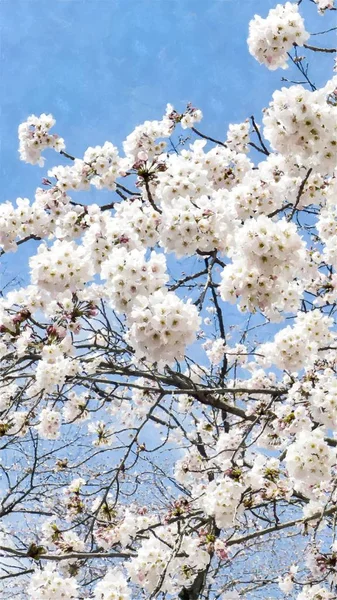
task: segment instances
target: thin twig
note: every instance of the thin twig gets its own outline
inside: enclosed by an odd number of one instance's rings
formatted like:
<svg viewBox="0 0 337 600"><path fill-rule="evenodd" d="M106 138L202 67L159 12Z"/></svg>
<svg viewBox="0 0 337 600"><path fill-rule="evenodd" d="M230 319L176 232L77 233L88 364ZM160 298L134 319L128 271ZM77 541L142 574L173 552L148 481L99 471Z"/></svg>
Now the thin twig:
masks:
<svg viewBox="0 0 337 600"><path fill-rule="evenodd" d="M250 118L252 122L253 127L257 135L262 148L264 152L264 154L269 155L270 153L264 143L258 126L257 125L254 117L253 114Z"/></svg>
<svg viewBox="0 0 337 600"><path fill-rule="evenodd" d="M324 48L312 46L307 44L303 44L303 46L307 49L317 52L330 53L335 53L337 52L337 48Z"/></svg>
<svg viewBox="0 0 337 600"><path fill-rule="evenodd" d="M201 132L196 129L197 128L192 127L191 130L199 136L207 140L222 146L227 148L227 146L225 143L211 137L201 133Z"/></svg>
<svg viewBox="0 0 337 600"><path fill-rule="evenodd" d="M300 201L306 183L313 169L311 168L309 169L308 169L307 173L300 186L299 189L295 203L291 212L287 219L289 223L291 221L297 209L297 207Z"/></svg>

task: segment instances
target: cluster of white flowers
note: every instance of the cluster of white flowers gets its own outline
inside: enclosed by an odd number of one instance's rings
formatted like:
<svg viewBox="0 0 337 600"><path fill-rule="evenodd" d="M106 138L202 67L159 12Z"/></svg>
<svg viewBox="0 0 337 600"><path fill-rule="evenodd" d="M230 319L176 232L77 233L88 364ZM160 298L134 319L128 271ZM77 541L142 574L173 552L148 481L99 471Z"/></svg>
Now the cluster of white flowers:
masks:
<svg viewBox="0 0 337 600"><path fill-rule="evenodd" d="M198 140L191 144L189 150L183 149L179 155L172 154L165 158L165 169L158 173L155 192L158 202L168 205L178 197L188 197L193 201L201 196L210 195L217 189L231 189L243 179L244 175L252 170L253 166L251 162L244 153L239 153L223 146L216 146L207 152L203 152L207 141Z"/></svg>
<svg viewBox="0 0 337 600"><path fill-rule="evenodd" d="M36 429L42 438L51 440L58 439L60 435L61 415L58 411L47 408L41 410L39 417L39 423L36 427Z"/></svg>
<svg viewBox="0 0 337 600"><path fill-rule="evenodd" d="M64 553L81 552L85 551L86 545L85 543L74 530L61 531L52 517L43 523L41 530L43 536L41 542L47 546L51 546L54 551L55 547L59 553ZM67 560L68 564L72 562Z"/></svg>
<svg viewBox="0 0 337 600"><path fill-rule="evenodd" d="M128 159L128 163L125 164L126 168L131 168L138 160L143 161L154 159L155 156L162 153L166 146L166 142L162 141L158 141L158 138L168 138L171 134L174 128L173 121L166 117L165 117L160 121L146 121L141 125L137 126L134 130L126 139L123 143L123 147L125 154Z"/></svg>
<svg viewBox="0 0 337 600"><path fill-rule="evenodd" d="M57 183L57 187L60 191L65 192L69 190L88 190L90 187L90 180L93 174L93 172L89 164L86 164L82 159L74 159L72 166L62 166L62 165L54 167L48 171L48 176L56 179Z"/></svg>
<svg viewBox="0 0 337 600"><path fill-rule="evenodd" d="M296 600L334 600L335 596L333 592L331 592L326 588L321 587L318 583L317 585L313 585L307 586L297 595Z"/></svg>
<svg viewBox="0 0 337 600"><path fill-rule="evenodd" d="M214 517L216 523L219 528L229 528L233 526L237 516L242 512L243 508L240 503L242 495L245 489L243 485L237 481L235 481L229 477L224 478L213 481L206 486L204 490L204 494L199 501L199 502L206 514Z"/></svg>
<svg viewBox="0 0 337 600"><path fill-rule="evenodd" d="M332 553L328 555L323 552L315 545L309 546L306 556L305 562L314 580L319 581L325 580L326 582L331 584L331 589L335 588L337 584L337 577L336 560L337 556L336 552L337 548L337 544L335 541L332 545Z"/></svg>
<svg viewBox="0 0 337 600"><path fill-rule="evenodd" d="M287 157L289 162L307 165L314 169L323 175L332 173L336 165L337 126L335 102L329 102L329 95L334 94L337 84L336 76L324 87L315 91L306 90L302 85L294 85L288 88L283 88L274 92L272 101L266 110L263 118L264 134L269 141L273 149Z"/></svg>
<svg viewBox="0 0 337 600"><path fill-rule="evenodd" d="M293 487L289 479L284 477L284 473L279 459L273 458L269 459L259 453L258 455L254 456L252 468L246 473L244 478L246 486L250 486L254 493L254 501L258 504L268 499L272 499L283 498L290 499L293 492Z"/></svg>
<svg viewBox="0 0 337 600"><path fill-rule="evenodd" d="M317 375L317 379L314 386L310 391L309 402L310 400L310 410L315 421L334 431L337 430L337 380L333 370L331 369L326 369L323 373Z"/></svg>
<svg viewBox="0 0 337 600"><path fill-rule="evenodd" d="M270 10L266 19L256 15L249 25L249 29L248 46L250 54L261 64L266 65L269 69L274 70L280 67L287 68L287 52L291 49L293 45L302 46L307 41L310 36L306 31L303 19L299 13L297 4L287 2L283 5L279 4L274 8Z"/></svg>
<svg viewBox="0 0 337 600"><path fill-rule="evenodd" d="M161 591L173 594L179 592L183 586L187 587L192 584L198 572L203 570L208 564L210 560L209 553L201 547L198 539L190 536L183 536L175 552L170 546L176 543L176 536L177 530L174 525L156 529L156 537L152 536L143 541L137 553L137 557L125 564L132 581L151 593L163 576Z"/></svg>
<svg viewBox="0 0 337 600"><path fill-rule="evenodd" d="M266 159L258 164L258 168L247 172L240 183L232 189L226 200L226 204L230 204L238 217L243 220L259 214L269 215L275 211L279 211L287 204L297 202L296 206L300 209L316 201L320 203L322 195L326 194L327 182L323 177L316 173L310 174L303 188L299 200L297 196L301 185L308 172L304 169L294 169L290 173L288 164L283 156L272 153Z"/></svg>
<svg viewBox="0 0 337 600"><path fill-rule="evenodd" d="M237 344L232 347L226 343L222 338L220 338L213 341L212 340L208 340L202 345L210 362L214 365L219 364L224 358L226 355L227 362L231 364L235 362L242 365L246 364L247 358L247 349L245 345L241 344Z"/></svg>
<svg viewBox="0 0 337 600"><path fill-rule="evenodd" d="M197 123L201 121L203 117L202 111L199 109L194 108L190 106L188 106L180 121L181 127L184 129L192 128L193 127L195 123Z"/></svg>
<svg viewBox="0 0 337 600"><path fill-rule="evenodd" d="M289 476L293 483L296 490L305 494L310 497L312 496L312 490L314 486L330 480L331 474L331 469L336 463L336 450L330 448L324 439L324 435L321 429L316 429L311 432L300 431L295 440L287 449L285 461Z"/></svg>
<svg viewBox="0 0 337 600"><path fill-rule="evenodd" d="M280 577L278 578L278 582L280 589L283 593L288 594L293 590L294 584L294 578L298 570L298 566L296 565L292 565L289 570L289 573L284 576L285 577Z"/></svg>
<svg viewBox="0 0 337 600"><path fill-rule="evenodd" d="M158 211L153 208L145 199L139 199L137 198L132 200L119 202L115 207L114 222L118 224L120 231L128 231L132 229L142 247L153 247L159 240L158 226L161 224L161 216Z"/></svg>
<svg viewBox="0 0 337 600"><path fill-rule="evenodd" d="M28 595L31 600L78 600L78 583L74 577L65 577L58 572L55 565L50 564L45 566L44 569L35 571L30 580L27 591Z"/></svg>
<svg viewBox="0 0 337 600"><path fill-rule="evenodd" d="M89 164L94 174L90 181L92 185L100 189L106 188L113 191L116 187L115 179L119 176L120 168L120 162L118 150L111 142L105 142L103 146L89 147L85 153L83 159L86 164Z"/></svg>
<svg viewBox="0 0 337 600"><path fill-rule="evenodd" d="M69 209L69 205L71 198L67 195L65 191L61 190L57 185L53 186L50 186L45 189L43 188L37 188L35 194L35 205L48 210L49 218L54 218L58 216L63 216ZM45 180L47 185L47 183L50 180Z"/></svg>
<svg viewBox="0 0 337 600"><path fill-rule="evenodd" d="M297 209L301 209L311 204L323 204L325 199L328 201L329 197L334 195L336 190L335 178L328 178L317 172L313 172L308 176L308 172L305 167L297 168L296 167L290 168L290 164L284 159L284 169L291 174L291 180L286 195L288 200L294 204L296 202ZM300 198L297 194L301 188L301 193Z"/></svg>
<svg viewBox="0 0 337 600"><path fill-rule="evenodd" d="M213 458L212 457L212 462L217 465L223 472L232 465L231 459L235 453L239 456L238 449L240 444L241 436L238 430L233 429L227 433L222 431L217 437L215 448L215 454Z"/></svg>
<svg viewBox="0 0 337 600"><path fill-rule="evenodd" d="M314 0L316 3L318 8L318 12L321 14L322 14L326 11L325 10L333 9L335 5L335 4L334 0Z"/></svg>
<svg viewBox="0 0 337 600"><path fill-rule="evenodd" d="M164 571L167 565L171 552L170 547L162 541L157 536L148 539L143 542L137 553L137 557L131 560L126 566L132 581L139 584L148 591L150 592L154 590L158 582L161 575Z"/></svg>
<svg viewBox="0 0 337 600"><path fill-rule="evenodd" d="M134 249L129 252L124 246L113 250L108 260L103 263L101 270L101 277L106 280L106 290L109 298L114 309L120 312L130 313L134 304L135 299L140 296L148 296L161 289L169 279L166 273L166 260L164 255L152 252L148 262L145 258L145 250Z"/></svg>
<svg viewBox="0 0 337 600"><path fill-rule="evenodd" d="M89 414L86 409L89 399L89 394L85 393L78 395L74 391L70 391L67 396L67 399L63 410L63 414L65 421L69 422L76 421L81 421L85 420L89 418Z"/></svg>
<svg viewBox="0 0 337 600"><path fill-rule="evenodd" d="M94 588L94 600L131 600L131 592L126 579L122 571L117 568L109 568L105 575Z"/></svg>
<svg viewBox="0 0 337 600"><path fill-rule="evenodd" d="M174 476L177 481L183 484L187 487L194 484L196 480L207 480L207 463L200 454L195 446L192 446L184 456L176 462L175 467Z"/></svg>
<svg viewBox="0 0 337 600"><path fill-rule="evenodd" d="M258 308L271 318L276 318L279 310L292 310L298 307L300 289L298 284L294 281L305 267L305 245L297 232L295 224L289 223L284 219L275 222L262 215L254 219L246 221L242 227L238 229L234 237L234 242L229 252L234 262L223 269L220 291L222 299L234 303L241 296L240 306L242 310L250 310L254 311Z"/></svg>
<svg viewBox="0 0 337 600"><path fill-rule="evenodd" d="M51 344L47 345L42 349L41 358L37 365L35 373L35 383L30 389L31 396L41 391L50 392L54 390L55 386L62 386L67 376L73 376L78 372L79 366L78 360L69 356L65 356L65 353L70 351L69 342L69 338L65 338L58 344Z"/></svg>
<svg viewBox="0 0 337 600"><path fill-rule="evenodd" d="M94 434L93 442L92 442L94 446L111 446L113 442L114 438L114 430L103 420L93 422L89 423L88 428L88 432Z"/></svg>
<svg viewBox="0 0 337 600"><path fill-rule="evenodd" d="M92 513L97 514L98 520L94 532L95 539L99 545L108 550L118 543L123 547L127 547L136 536L138 531L147 529L152 524L157 522L157 517L144 507L140 508L134 505L128 507L117 505L110 494L103 503L101 497L96 498L92 505Z"/></svg>
<svg viewBox="0 0 337 600"><path fill-rule="evenodd" d="M135 167L138 168L156 159L166 149L166 144L165 140L159 141L160 138L168 138L172 133L178 121L183 129L191 128L193 125L201 120L203 116L201 110L195 108L189 105L184 113L180 115L175 111L172 105L168 104L166 110L165 114L161 121L147 121L141 125L137 126L131 134L126 139L123 143L123 148L127 158L123 162L125 171L129 168Z"/></svg>
<svg viewBox="0 0 337 600"><path fill-rule="evenodd" d="M43 167L44 162L44 158L41 157L41 152L47 148L51 148L58 152L59 152L65 148L64 140L56 134L50 134L49 130L54 126L56 122L52 115L41 114L39 117L32 115L24 123L20 124L18 131L19 137L19 149L21 161L22 160L33 165L38 164Z"/></svg>
<svg viewBox="0 0 337 600"><path fill-rule="evenodd" d="M271 422L272 430L279 436L281 440L285 441L294 435L305 432L309 435L312 428L313 421L321 426L322 432L325 428L327 435L331 435L331 431L335 431L337 424L337 385L334 371L330 368L326 368L321 372L311 370L307 370L304 378L293 381L294 372L291 377L285 377L285 383L293 382L287 393L286 402L277 404L274 409L274 414L278 417Z"/></svg>
<svg viewBox="0 0 337 600"><path fill-rule="evenodd" d="M295 319L293 326L288 326L282 329L276 334L273 342L267 343L260 346L259 353L266 357L259 361L266 365L275 364L279 369L287 370L291 372L298 371L303 368L311 367L318 356L319 348L323 348L329 345L336 338L330 330L333 324L333 319L316 310L305 313L299 313Z"/></svg>
<svg viewBox="0 0 337 600"><path fill-rule="evenodd" d="M35 201L32 205L32 210L38 208L41 212L44 211L43 218L44 220L48 219L49 235L49 239L55 237L58 239L66 239L71 240L79 236L86 227L85 217L86 215L86 208L80 205L74 205L66 192L62 190L61 191L57 185L46 189L37 188L35 195ZM40 235L35 224L33 231L34 235ZM41 223L41 216L39 215L39 223Z"/></svg>
<svg viewBox="0 0 337 600"><path fill-rule="evenodd" d="M117 148L110 142L105 142L103 146L90 147L86 150L82 159L74 159L72 165L68 166L61 166L54 167L48 171L48 176L56 179L56 188L62 192L69 190L88 190L92 184L98 189L116 190L116 179L123 174L122 167L122 161L119 156Z"/></svg>
<svg viewBox="0 0 337 600"><path fill-rule="evenodd" d="M50 231L50 218L47 213L36 204L31 205L27 198L17 198L16 203L16 208L11 202L5 202L0 205L0 248L6 252L15 251L17 247L16 240L24 238L33 235L41 237L47 236Z"/></svg>
<svg viewBox="0 0 337 600"><path fill-rule="evenodd" d="M209 340L202 345L210 362L214 365L218 364L224 359L225 355L225 345L226 347L225 341L221 338L214 340L213 342Z"/></svg>
<svg viewBox="0 0 337 600"><path fill-rule="evenodd" d="M198 140L190 146L190 150L182 150L180 154L171 154L165 160L165 170L157 174L158 180L155 191L158 202L169 204L178 197L182 198L187 197L194 199L204 194L208 194L212 191L205 162L206 155L203 151L206 142Z"/></svg>
<svg viewBox="0 0 337 600"><path fill-rule="evenodd" d="M119 421L131 427L137 421L143 420L149 413L149 412L155 403L160 393L160 390L155 382L150 382L144 378L139 378L134 382L136 386L147 388L148 389L140 389L137 387L133 387L132 391L130 407L128 413L125 409L125 404L123 403L124 414L121 420L119 416ZM121 410L116 407L115 411L110 410L111 414L116 414L116 410Z"/></svg>
<svg viewBox="0 0 337 600"><path fill-rule="evenodd" d="M321 210L316 225L321 240L324 244L323 257L325 261L333 266L336 271L337 267L337 208L329 203L326 207Z"/></svg>
<svg viewBox="0 0 337 600"><path fill-rule="evenodd" d="M146 357L148 361L157 362L161 361L171 363L175 358L179 359L183 357L186 345L191 344L195 339L200 323L197 308L189 301L184 304L175 293L158 290L149 297L141 296L136 299L132 310L128 318L130 329L127 335L127 340L132 346L139 357Z"/></svg>
<svg viewBox="0 0 337 600"><path fill-rule="evenodd" d="M82 239L83 246L85 253L93 268L98 272L101 265L110 255L114 246L124 246L129 250L142 247L135 229L134 231L131 224L128 224L126 219L115 218L107 211L103 213L98 205L92 205L88 207L85 223L88 227Z"/></svg>
<svg viewBox="0 0 337 600"><path fill-rule="evenodd" d="M312 422L307 408L302 403L296 404L297 398L302 399L300 393L293 390L296 385L291 388L286 403L275 407L275 415L278 417L271 423L272 431L274 432L280 437L280 442L291 437L300 432L310 432L312 427ZM304 393L307 393L307 388L305 384L302 386L304 389Z"/></svg>
<svg viewBox="0 0 337 600"><path fill-rule="evenodd" d="M178 197L168 206L164 203L160 233L161 243L167 252L175 252L177 257L194 255L197 250L204 252L211 252L216 249L223 253L229 246L236 223L234 216L229 209L221 192L214 192L210 199L208 196L202 196L193 200L189 197Z"/></svg>
<svg viewBox="0 0 337 600"><path fill-rule="evenodd" d="M230 124L228 129L227 134L226 146L230 149L235 151L239 153L248 153L249 148L248 147L249 141L250 123L248 118L245 122L237 124Z"/></svg>
<svg viewBox="0 0 337 600"><path fill-rule="evenodd" d="M5 385L1 382L0 389L0 411L1 413L7 410L11 405L16 393L18 390L18 386L14 383L13 383L9 385Z"/></svg>
<svg viewBox="0 0 337 600"><path fill-rule="evenodd" d="M91 264L86 254L84 247L78 245L74 242L56 240L56 242L49 248L44 244L40 245L36 255L30 258L31 278L33 284L42 289L56 294L64 291L68 289L74 291L81 288L87 282L91 279L93 273Z"/></svg>
<svg viewBox="0 0 337 600"><path fill-rule="evenodd" d="M20 410L22 411L11 411L9 416L8 429L7 433L10 435L14 435L20 437L24 437L27 433L29 425L29 413L26 411Z"/></svg>

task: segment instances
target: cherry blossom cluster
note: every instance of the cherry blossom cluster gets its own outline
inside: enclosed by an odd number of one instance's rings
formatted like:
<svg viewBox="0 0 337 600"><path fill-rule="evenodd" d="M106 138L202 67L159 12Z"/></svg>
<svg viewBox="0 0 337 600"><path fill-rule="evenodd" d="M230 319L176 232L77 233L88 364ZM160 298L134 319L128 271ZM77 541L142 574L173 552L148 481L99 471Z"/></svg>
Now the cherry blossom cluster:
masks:
<svg viewBox="0 0 337 600"><path fill-rule="evenodd" d="M66 422L83 421L90 418L87 407L89 400L89 393L85 392L81 394L77 394L73 391L69 391L67 399L63 411L63 417Z"/></svg>
<svg viewBox="0 0 337 600"><path fill-rule="evenodd" d="M319 354L319 350L333 344L336 336L329 330L333 324L333 319L323 314L320 311L316 310L305 313L299 313L294 322L294 326L288 326L281 329L275 336L274 341L262 345L259 349L259 353L264 356L263 363L268 365L275 364L278 368L292 372L307 368L312 367Z"/></svg>
<svg viewBox="0 0 337 600"><path fill-rule="evenodd" d="M242 180L245 173L251 171L253 165L244 153L235 151L223 146L217 146L207 152L203 151L207 141L197 139L188 150L182 149L179 155L171 154L165 159L165 169L158 172L155 191L158 202L169 203L179 197L188 197L192 199L205 195L209 195L212 191L220 189L231 189Z"/></svg>
<svg viewBox="0 0 337 600"><path fill-rule="evenodd" d="M198 250L204 252L211 252L216 249L223 253L230 245L235 224L234 213L229 211L221 192L215 192L211 197L203 196L193 200L189 197L179 197L172 201L170 206L163 205L162 221L160 226L161 242L167 252L174 252L177 257L193 255Z"/></svg>
<svg viewBox="0 0 337 600"><path fill-rule="evenodd" d="M122 571L117 568L112 568L107 570L105 576L99 581L94 590L94 600L131 600L131 591L127 583L127 581Z"/></svg>
<svg viewBox="0 0 337 600"><path fill-rule="evenodd" d="M41 152L47 148L51 148L58 152L59 152L65 148L64 140L56 134L50 134L49 131L55 124L55 120L51 114L42 114L38 117L32 114L24 123L20 124L18 132L20 145L19 144L20 159L33 165L38 164L43 167L44 159L41 155Z"/></svg>
<svg viewBox="0 0 337 600"><path fill-rule="evenodd" d="M334 600L334 593L330 591L326 588L318 584L314 585L307 586L297 595L296 600Z"/></svg>
<svg viewBox="0 0 337 600"><path fill-rule="evenodd" d="M322 373L318 373L309 392L310 411L314 420L329 429L335 431L337 428L337 380L334 371L331 369L325 369Z"/></svg>
<svg viewBox="0 0 337 600"><path fill-rule="evenodd" d="M51 440L59 438L60 434L61 416L59 412L55 410L45 408L41 410L39 417L40 421L36 429L42 438Z"/></svg>
<svg viewBox="0 0 337 600"><path fill-rule="evenodd" d="M43 237L49 234L50 228L48 213L36 205L31 206L29 200L25 198L18 198L16 201L16 207L9 202L1 203L0 210L0 248L7 252L15 251L17 247L16 238L24 238L33 235Z"/></svg>
<svg viewBox="0 0 337 600"><path fill-rule="evenodd" d="M200 544L198 538L187 535L183 536L176 548L170 548L175 541L177 531L176 526L171 525L164 527L158 528L156 537L152 535L147 539L143 541L137 553L137 557L132 559L125 565L132 581L139 584L150 593L154 591L164 573L164 579L161 589L171 594L177 593L184 586L188 587L193 581L198 572L203 570L210 560L210 555Z"/></svg>
<svg viewBox="0 0 337 600"><path fill-rule="evenodd" d="M164 255L152 252L148 263L145 259L145 250L141 251L135 249L128 252L125 247L115 248L108 260L103 263L101 271L101 277L107 280L106 285L107 294L113 307L120 312L129 313L132 309L135 299L139 296L148 296L161 289L169 279L166 273L166 261Z"/></svg>
<svg viewBox="0 0 337 600"><path fill-rule="evenodd" d="M153 514L145 507L138 507L134 505L127 507L116 504L110 494L103 502L102 497L97 497L93 503L91 509L94 514L97 514L97 526L95 527L94 534L97 543L105 549L108 550L118 544L125 548L134 540L138 531L145 530L153 524L157 522L157 517Z"/></svg>
<svg viewBox="0 0 337 600"><path fill-rule="evenodd" d="M316 226L321 240L324 244L323 257L325 261L333 266L336 271L337 267L337 212L336 207L327 202L326 207L322 209L318 218Z"/></svg>
<svg viewBox="0 0 337 600"><path fill-rule="evenodd" d="M123 172L122 162L119 156L117 148L110 142L105 142L103 146L90 147L86 150L82 159L74 159L72 166L60 166L52 168L48 172L48 176L56 179L56 188L63 192L70 190L88 190L92 184L98 189L116 190L116 180Z"/></svg>
<svg viewBox="0 0 337 600"><path fill-rule="evenodd" d="M146 121L141 125L137 126L131 134L129 134L123 144L123 149L128 160L124 162L126 169L131 167L139 161L145 161L153 159L155 156L160 154L166 148L166 142L163 141L159 142L157 138L168 138L171 134L174 128L174 123L167 115L160 121Z"/></svg>
<svg viewBox="0 0 337 600"><path fill-rule="evenodd" d="M141 245L137 233L133 230L132 225L127 223L126 219L116 218L108 212L101 212L99 205L93 205L88 208L85 220L87 227L82 240L86 255L97 273L102 264L110 255L113 248L120 245L124 246L129 250L136 248L140 248Z"/></svg>
<svg viewBox="0 0 337 600"><path fill-rule="evenodd" d="M294 278L305 268L306 263L305 244L298 234L295 225L284 220L272 221L264 214L254 219L248 220L237 230L232 247L229 252L233 262L223 270L220 291L222 299L234 303L241 296L240 303L241 310L249 310L254 311L258 308L270 317L275 319L279 310L296 310L302 290Z"/></svg>
<svg viewBox="0 0 337 600"><path fill-rule="evenodd" d="M335 162L337 138L337 128L335 114L335 102L329 100L330 95L335 93L337 82L336 76L321 89L314 91L307 90L301 84L275 91L271 102L263 117L264 134L274 150L288 157L289 162L310 166L323 175L332 174L335 167Z"/></svg>
<svg viewBox="0 0 337 600"><path fill-rule="evenodd" d="M89 147L86 151L83 158L84 163L89 164L95 175L90 179L90 183L99 189L105 188L113 191L116 187L115 181L119 174L120 170L120 161L117 148L110 142L106 142L102 147L98 146L93 148Z"/></svg>
<svg viewBox="0 0 337 600"><path fill-rule="evenodd" d="M229 528L233 526L237 516L243 511L243 507L240 503L241 497L245 488L239 481L236 481L230 477L223 477L225 478L213 481L204 487L200 502L206 514L214 517L216 523L219 528Z"/></svg>
<svg viewBox="0 0 337 600"><path fill-rule="evenodd" d="M30 387L30 393L33 394L43 390L47 391L52 391L56 385L61 386L63 385L67 376L75 375L78 372L79 366L77 359L67 355L71 346L69 338L64 338L59 344L52 343L43 347L41 354L41 359L36 368L34 389Z"/></svg>
<svg viewBox="0 0 337 600"><path fill-rule="evenodd" d="M334 0L315 0L316 4L317 4L318 12L322 14L327 10L332 9L334 8L335 4Z"/></svg>
<svg viewBox="0 0 337 600"><path fill-rule="evenodd" d="M330 448L324 440L324 436L321 429L316 429L311 432L302 431L298 433L294 442L288 447L285 460L287 470L296 490L305 494L309 497L316 492L312 492L314 486L330 480L332 467L336 465L336 450Z"/></svg>
<svg viewBox="0 0 337 600"><path fill-rule="evenodd" d="M136 299L132 310L128 318L130 326L127 339L139 357L146 357L149 361L156 362L161 361L170 363L176 358L182 358L186 346L194 341L200 324L197 308L190 301L183 303L175 293L158 290L148 297L140 296Z"/></svg>
<svg viewBox="0 0 337 600"><path fill-rule="evenodd" d="M74 291L82 286L91 279L92 273L92 268L85 251L85 247L77 245L73 242L57 240L49 249L44 243L39 246L37 254L30 259L31 275L31 279L33 284L47 291L55 293L62 292L68 289Z"/></svg>
<svg viewBox="0 0 337 600"><path fill-rule="evenodd" d="M256 15L249 25L249 29L248 46L250 54L261 64L266 65L269 69L274 70L280 67L287 68L287 52L292 48L293 44L301 46L307 41L310 36L306 30L303 19L299 13L298 5L287 1L284 5L279 4L274 8L270 10L266 19Z"/></svg>
<svg viewBox="0 0 337 600"><path fill-rule="evenodd" d="M334 542L331 549L332 553L323 553L317 546L313 545L309 547L306 558L306 565L309 569L314 579L319 580L323 577L329 583L331 584L331 587L336 586L337 580L336 557L337 543Z"/></svg>
<svg viewBox="0 0 337 600"><path fill-rule="evenodd" d="M115 206L114 223L117 223L120 231L131 232L132 237L138 240L141 247L154 247L159 241L159 235L158 228L161 222L161 216L159 212L149 204L145 197L123 201Z"/></svg>
<svg viewBox="0 0 337 600"><path fill-rule="evenodd" d="M235 151L239 153L248 153L249 149L248 146L250 139L249 132L250 134L250 123L248 119L245 122L237 124L230 124L228 129L227 134L226 146L230 149Z"/></svg>
<svg viewBox="0 0 337 600"><path fill-rule="evenodd" d="M31 600L63 600L66 598L70 600L78 600L78 583L74 577L65 577L59 573L54 564L46 565L43 570L36 569L30 580L29 586L27 591L28 595Z"/></svg>
<svg viewBox="0 0 337 600"><path fill-rule="evenodd" d="M131 398L129 392L127 389L120 400L116 400L109 409L109 414L118 417L118 424L122 423L128 427L132 427L136 424L138 424L144 420L156 403L160 389L155 382L147 381L145 378L141 377L134 381L134 387L132 387ZM125 410L125 398L128 398L128 411ZM121 409L123 408L122 416L121 413Z"/></svg>

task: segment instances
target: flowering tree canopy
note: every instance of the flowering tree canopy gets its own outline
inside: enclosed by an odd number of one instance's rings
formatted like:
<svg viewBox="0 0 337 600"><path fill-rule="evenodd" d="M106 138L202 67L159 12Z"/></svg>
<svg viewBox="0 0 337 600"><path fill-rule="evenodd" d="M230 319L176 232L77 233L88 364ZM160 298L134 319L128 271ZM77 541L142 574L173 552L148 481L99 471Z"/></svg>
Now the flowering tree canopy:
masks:
<svg viewBox="0 0 337 600"><path fill-rule="evenodd" d="M189 104L182 114L169 104L161 120L142 123L125 139L122 152L109 141L86 150L82 159L74 157L56 131L52 114L32 115L18 127L20 160L43 167L46 148L61 154L60 165L46 171L33 201L23 198L0 205L0 253L28 252L30 281L27 287L9 285L0 297L0 407L1 485L0 582L2 597L35 600L136 600L140 599L221 600L292 598L299 600L332 600L337 597L337 547L335 524L337 513L337 203L336 198L337 78L330 69L325 86L316 90L301 52L326 52L333 58L334 49L311 44L299 3L287 2L250 21L248 51L269 70L291 66L305 81L289 82L274 93L261 118L230 125L226 138L215 139L198 130L203 112ZM110 192L100 204L76 201L92 187ZM332 0L315 0L315 10L335 14Z"/></svg>

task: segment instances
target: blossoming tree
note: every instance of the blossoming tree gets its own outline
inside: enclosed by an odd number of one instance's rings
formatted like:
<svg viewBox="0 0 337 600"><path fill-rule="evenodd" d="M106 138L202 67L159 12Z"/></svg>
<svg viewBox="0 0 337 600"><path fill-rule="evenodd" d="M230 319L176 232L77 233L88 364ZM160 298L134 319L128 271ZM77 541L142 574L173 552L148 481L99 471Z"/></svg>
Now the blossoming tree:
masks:
<svg viewBox="0 0 337 600"><path fill-rule="evenodd" d="M29 248L30 285L4 291L0 300L0 438L2 457L0 560L1 597L40 600L129 600L133 599L228 600L262 598L295 598L299 600L333 600L337 593L337 544L334 530L337 513L337 330L336 77L328 73L326 86L317 90L298 51L334 53L334 49L311 45L298 4L288 2L249 23L248 47L253 57L270 69L285 68L290 61L305 80L303 84L291 83L274 93L259 125L254 117L230 126L225 140L212 139L197 129L202 113L190 104L182 115L169 105L161 121L146 121L126 137L122 156L112 142L86 150L82 159L73 157L61 137L51 131L56 122L51 115L30 116L19 128L20 158L43 168L45 148L61 154L63 165L49 169L32 202L26 198L0 205L0 246L3 254ZM93 187L111 191L109 203L87 204L76 200L76 193ZM332 0L315 0L319 12L334 11Z"/></svg>

